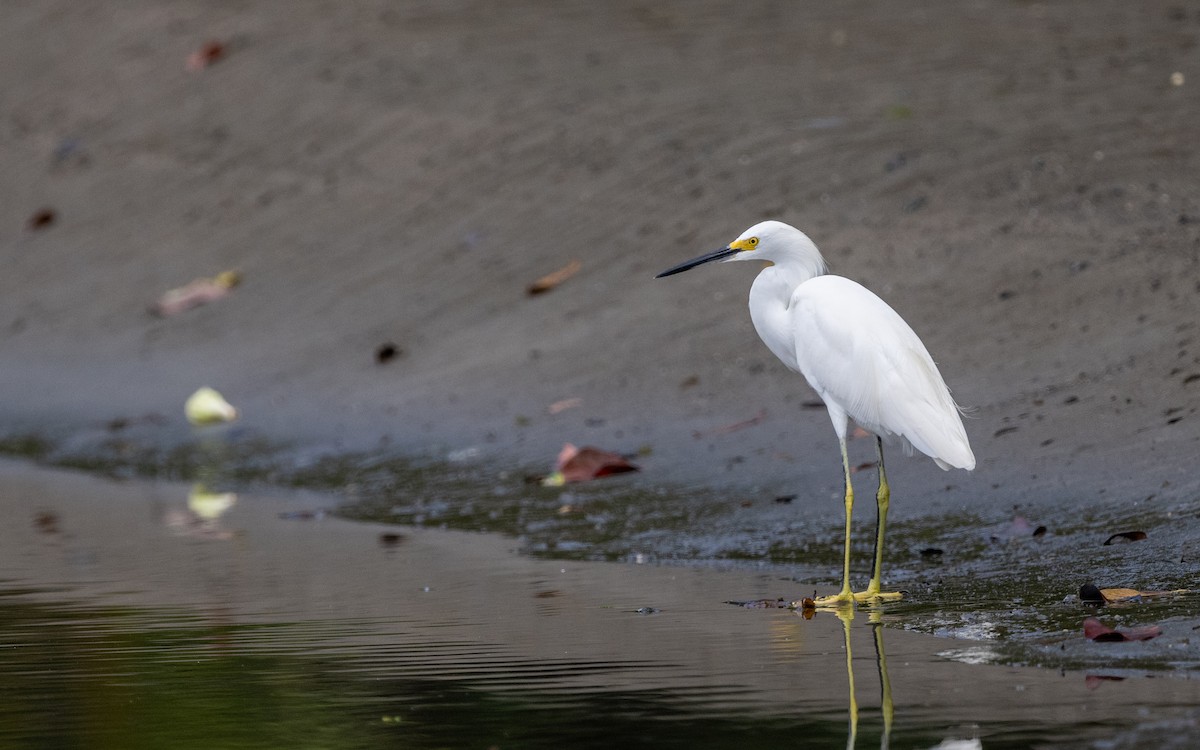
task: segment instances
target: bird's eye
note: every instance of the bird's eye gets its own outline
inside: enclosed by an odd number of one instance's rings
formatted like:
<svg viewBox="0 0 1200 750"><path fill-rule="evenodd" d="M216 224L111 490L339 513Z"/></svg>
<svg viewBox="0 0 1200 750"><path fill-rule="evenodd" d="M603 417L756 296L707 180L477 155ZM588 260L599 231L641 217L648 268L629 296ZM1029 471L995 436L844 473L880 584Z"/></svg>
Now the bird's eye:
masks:
<svg viewBox="0 0 1200 750"><path fill-rule="evenodd" d="M757 246L759 240L757 237L753 237L748 240L749 245L752 247Z"/></svg>

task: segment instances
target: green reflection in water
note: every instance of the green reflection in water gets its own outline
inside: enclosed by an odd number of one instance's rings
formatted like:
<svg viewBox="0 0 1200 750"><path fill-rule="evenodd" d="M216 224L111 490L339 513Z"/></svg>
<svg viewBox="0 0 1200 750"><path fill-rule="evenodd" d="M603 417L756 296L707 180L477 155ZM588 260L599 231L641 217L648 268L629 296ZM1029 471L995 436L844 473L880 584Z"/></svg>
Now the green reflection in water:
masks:
<svg viewBox="0 0 1200 750"><path fill-rule="evenodd" d="M194 615L32 603L25 596L0 596L0 746L16 748L87 748L470 747L625 747L686 748L793 742L803 736L805 746L845 746L845 725L839 717L742 715L712 710L702 696L688 691L588 691L486 690L468 680L386 676L390 668L355 673L370 665L343 644L334 648L338 658L313 656L356 627L354 623L268 625L214 624Z"/></svg>
<svg viewBox="0 0 1200 750"><path fill-rule="evenodd" d="M151 623L142 613L118 609L62 608L19 602L7 596L0 604L0 672L6 676L0 686L0 745L7 747L176 747L217 747L346 746L345 739L384 731L357 720L325 697L320 679L302 663L247 653L232 643L238 626L200 626L184 617L165 616Z"/></svg>

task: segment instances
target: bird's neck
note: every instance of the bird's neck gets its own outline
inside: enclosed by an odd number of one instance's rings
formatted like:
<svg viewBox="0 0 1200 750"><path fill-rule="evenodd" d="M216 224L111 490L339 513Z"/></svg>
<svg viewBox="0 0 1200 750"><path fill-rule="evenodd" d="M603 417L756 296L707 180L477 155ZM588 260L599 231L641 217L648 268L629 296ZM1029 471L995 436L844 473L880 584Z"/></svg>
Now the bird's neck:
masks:
<svg viewBox="0 0 1200 750"><path fill-rule="evenodd" d="M802 259L790 258L783 262L777 262L762 270L756 278L752 288L752 297L757 291L757 295L764 303L773 299L776 305L782 304L785 310L790 303L791 297L796 288L805 282L817 276L824 275L827 270L823 258L814 249L814 253L811 259Z"/></svg>
<svg viewBox="0 0 1200 750"><path fill-rule="evenodd" d="M770 272L775 283L787 289L786 299L790 299L791 293L799 286L805 282L817 276L824 275L827 271L824 261L818 256L810 263L804 263L794 262L774 264L763 271L761 275Z"/></svg>
<svg viewBox="0 0 1200 750"><path fill-rule="evenodd" d="M788 311L793 292L803 283L820 274L807 269L777 264L762 270L752 284L749 299L749 305L752 321L760 337L772 352L789 367L798 371L798 361Z"/></svg>

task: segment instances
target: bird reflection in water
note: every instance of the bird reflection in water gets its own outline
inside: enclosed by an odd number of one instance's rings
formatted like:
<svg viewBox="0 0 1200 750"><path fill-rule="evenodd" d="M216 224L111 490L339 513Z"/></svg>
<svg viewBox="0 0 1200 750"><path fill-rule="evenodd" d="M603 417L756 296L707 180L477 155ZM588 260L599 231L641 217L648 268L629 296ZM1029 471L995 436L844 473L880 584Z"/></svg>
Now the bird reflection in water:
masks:
<svg viewBox="0 0 1200 750"><path fill-rule="evenodd" d="M886 750L889 745L894 716L894 708L883 637L882 610L873 609L868 612L869 624L872 632L881 697L880 708L883 724L880 745L881 750ZM853 608L838 608L830 611L836 615L843 625L848 691L848 726L847 749L852 750L856 744L859 716L855 684L851 632L851 625L857 611ZM813 616L814 610L808 609L803 611L806 618Z"/></svg>

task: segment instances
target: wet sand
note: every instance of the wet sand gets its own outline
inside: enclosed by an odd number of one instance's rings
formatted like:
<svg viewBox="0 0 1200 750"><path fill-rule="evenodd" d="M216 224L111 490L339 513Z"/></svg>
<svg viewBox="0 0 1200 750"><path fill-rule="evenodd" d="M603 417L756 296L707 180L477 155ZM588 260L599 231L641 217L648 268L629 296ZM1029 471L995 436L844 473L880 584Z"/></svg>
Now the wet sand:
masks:
<svg viewBox="0 0 1200 750"><path fill-rule="evenodd" d="M217 387L244 411L244 425L278 439L337 449L391 447L431 457L471 448L497 465L548 465L565 440L651 454L643 463L655 480L743 486L820 501L838 491L837 454L825 414L801 406L814 396L756 340L743 304L753 270L746 263L654 282L656 270L721 245L764 216L791 221L810 233L836 270L878 290L924 337L961 404L973 410L967 428L981 465L975 474L941 474L923 462L895 461L897 513L940 513L935 503L972 508L1196 496L1198 450L1196 309L1200 309L1200 194L1194 134L1200 16L1175 3L1014 4L794 7L788 4L569 4L356 5L351 9L299 1L283 16L266 8L136 2L81 10L71 2L7 6L0 32L7 54L2 138L7 166L0 180L0 399L4 433L71 434L89 426L156 413L177 421L181 402L202 383ZM234 267L245 280L231 297L171 319L154 319L145 310L165 290ZM528 298L527 284L577 258L583 269L554 292ZM200 72L185 69L186 58L210 39L224 43L225 55ZM57 220L36 231L27 222L40 207L54 208ZM401 354L381 367L374 352L387 341ZM753 430L714 430L766 412ZM573 397L582 405L551 415L549 405Z"/></svg>
<svg viewBox="0 0 1200 750"><path fill-rule="evenodd" d="M247 658L273 653L334 662L354 679L383 684L400 676L434 684L451 681L514 700L547 701L569 697L608 695L657 701L662 713L639 727L642 744L692 723L727 716L806 728L811 743L844 746L850 707L842 622L827 611L807 620L795 611L733 608L725 600L774 596L782 583L773 575L674 568L535 560L515 553L510 542L495 536L347 522L333 517L306 517L329 499L313 493L241 495L226 511L202 523L187 504L188 486L173 483L119 482L3 461L0 496L10 520L0 531L0 606L66 606L94 619L97 634L111 630L104 613L145 611L134 623L149 632L205 623L227 634L207 647ZM1073 745L1104 737L1121 746L1195 735L1200 686L1186 678L1097 680L1094 675L1131 676L1120 670L1080 671L970 665L948 657L988 645L871 627L872 613L862 610L850 624L860 736L871 747L883 732L878 642L894 711L893 742L931 746L945 738L982 739L986 748L1019 745L1023 737ZM57 638L23 645L23 658L36 662L39 650L64 648ZM110 677L127 687L145 682L132 666ZM37 681L57 679L48 672L22 676L24 689L39 692ZM79 661L88 663L87 638L74 644ZM74 726L73 705L62 705L66 726ZM148 665L160 657L150 645L140 663ZM348 695L340 703L344 712L358 710Z"/></svg>

